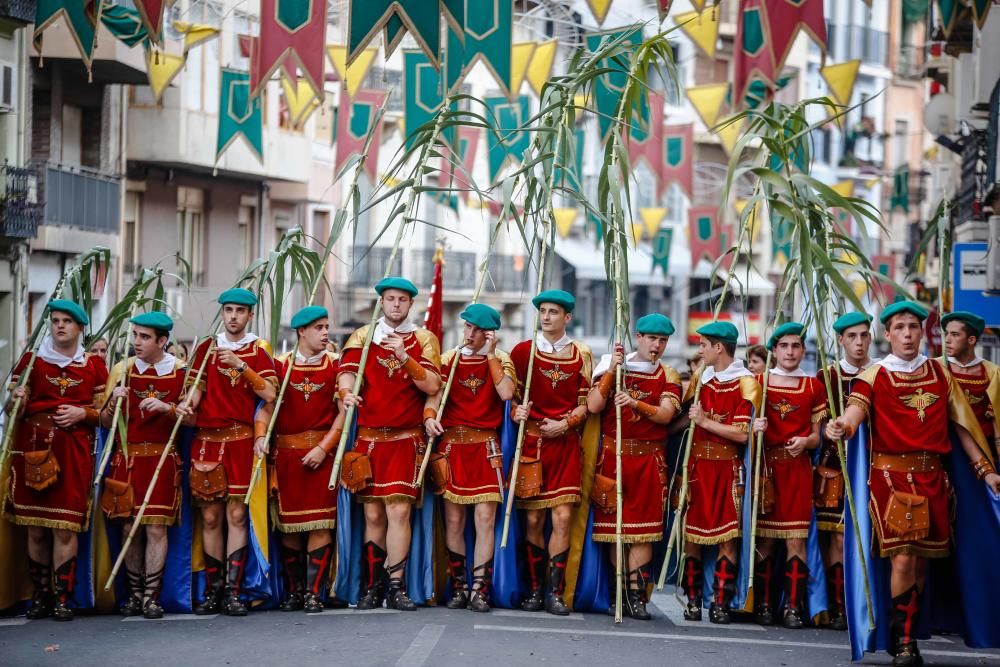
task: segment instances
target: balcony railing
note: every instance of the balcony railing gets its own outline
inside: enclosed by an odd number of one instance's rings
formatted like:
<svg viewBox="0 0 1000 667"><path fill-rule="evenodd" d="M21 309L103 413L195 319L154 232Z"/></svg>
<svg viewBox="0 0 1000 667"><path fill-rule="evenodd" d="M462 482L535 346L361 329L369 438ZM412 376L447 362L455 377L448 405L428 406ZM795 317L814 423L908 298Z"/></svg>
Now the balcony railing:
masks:
<svg viewBox="0 0 1000 667"><path fill-rule="evenodd" d="M443 286L446 295L449 291L474 289L477 277L477 261L476 254L471 252L465 252L447 251L445 255L445 261L443 275ZM413 259L410 271L414 282L420 288L429 287L432 282L435 268L433 260L435 250L426 248L410 255Z"/></svg>
<svg viewBox="0 0 1000 667"><path fill-rule="evenodd" d="M391 253L391 248L383 247L371 247L356 244L353 248L353 268L349 276L349 286L359 288L370 287L383 278ZM398 275L402 272L402 253L398 253L389 274Z"/></svg>
<svg viewBox="0 0 1000 667"><path fill-rule="evenodd" d="M4 191L0 200L0 235L8 237L23 238L34 238L43 212L44 204L38 201L38 174L34 169L14 166L6 163L0 169L3 176Z"/></svg>
<svg viewBox="0 0 1000 667"><path fill-rule="evenodd" d="M43 225L73 227L93 232L117 234L120 226L121 200L121 181L120 177L85 168L52 163L41 163L38 168L42 175L42 189L44 193L45 207Z"/></svg>
<svg viewBox="0 0 1000 667"><path fill-rule="evenodd" d="M836 25L827 23L827 42L830 46L831 55L838 61L860 59L867 64L886 65L888 52L888 32L877 30L870 27L853 25L847 26Z"/></svg>
<svg viewBox="0 0 1000 667"><path fill-rule="evenodd" d="M26 24L34 22L36 13L36 0L0 0L0 19L7 19Z"/></svg>

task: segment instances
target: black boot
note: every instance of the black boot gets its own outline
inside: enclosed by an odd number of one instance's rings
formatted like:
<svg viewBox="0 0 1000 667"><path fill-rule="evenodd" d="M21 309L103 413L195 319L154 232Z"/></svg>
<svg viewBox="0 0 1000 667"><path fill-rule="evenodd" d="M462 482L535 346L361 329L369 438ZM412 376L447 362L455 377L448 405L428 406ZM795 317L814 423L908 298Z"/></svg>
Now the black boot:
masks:
<svg viewBox="0 0 1000 667"><path fill-rule="evenodd" d="M729 612L730 605L735 595L737 571L735 566L727 557L723 556L717 560L716 565L713 598L709 612L709 620L716 624L729 624L731 620Z"/></svg>
<svg viewBox="0 0 1000 667"><path fill-rule="evenodd" d="M489 598L491 589L494 563L494 559L490 558L485 564L478 565L473 568L473 579L472 592L469 603L468 608L475 612L490 612Z"/></svg>
<svg viewBox="0 0 1000 667"><path fill-rule="evenodd" d="M381 608L385 599L384 586L384 569L386 557L386 551L370 540L363 545L361 582L362 586L361 595L356 608L360 610L368 610Z"/></svg>
<svg viewBox="0 0 1000 667"><path fill-rule="evenodd" d="M305 574L303 569L305 554L299 549L293 549L282 544L280 548L283 568L283 576L285 587L285 598L278 607L280 611L300 611L303 607L304 581Z"/></svg>
<svg viewBox="0 0 1000 667"><path fill-rule="evenodd" d="M628 572L628 588L627 603L625 610L629 617L639 620L650 620L651 616L646 608L649 579L649 562Z"/></svg>
<svg viewBox="0 0 1000 667"><path fill-rule="evenodd" d="M416 611L418 606L409 598L406 592L405 581L405 569L406 559L386 568L388 579L388 591L386 599L386 604L387 608L403 611Z"/></svg>
<svg viewBox="0 0 1000 667"><path fill-rule="evenodd" d="M447 609L463 609L467 607L469 602L469 594L467 586L467 576L465 559L465 555L454 552L448 549L448 564L451 582L451 597L446 603Z"/></svg>
<svg viewBox="0 0 1000 667"><path fill-rule="evenodd" d="M221 601L223 590L223 562L205 553L205 575L206 581L205 600L194 607L194 615L214 615L221 612Z"/></svg>
<svg viewBox="0 0 1000 667"><path fill-rule="evenodd" d="M521 603L522 609L526 611L541 611L545 604L544 593L545 571L547 556L545 549L530 542L526 542L525 562L527 566L529 590L529 595Z"/></svg>
<svg viewBox="0 0 1000 667"><path fill-rule="evenodd" d="M844 593L844 568L842 563L836 563L827 568L827 584L829 612L830 618L829 627L834 630L843 631L848 629Z"/></svg>
<svg viewBox="0 0 1000 667"><path fill-rule="evenodd" d="M771 596L772 592L774 558L769 555L756 563L754 575L754 597L755 601L754 618L758 624L767 626L774 625L775 620Z"/></svg>
<svg viewBox="0 0 1000 667"><path fill-rule="evenodd" d="M801 629L804 624L803 618L806 614L806 609L809 575L809 568L803 560L796 556L787 560L785 564L784 584L785 604L783 615L783 624L786 629Z"/></svg>
<svg viewBox="0 0 1000 667"><path fill-rule="evenodd" d="M72 621L74 616L68 604L74 590L76 581L76 567L77 557L73 556L55 570L55 598L52 615L55 621Z"/></svg>
<svg viewBox="0 0 1000 667"><path fill-rule="evenodd" d="M701 621L702 617L704 572L702 561L698 558L691 556L687 556L684 563L684 571L682 583L682 589L688 601L684 611L684 619L688 621Z"/></svg>
<svg viewBox="0 0 1000 667"><path fill-rule="evenodd" d="M550 557L549 563L549 578L550 592L546 599L545 609L548 613L559 616L567 616L572 612L563 599L567 563L569 551L567 550Z"/></svg>
<svg viewBox="0 0 1000 667"><path fill-rule="evenodd" d="M142 609L143 618L152 620L162 618L164 614L164 610L159 600L165 568L161 567L157 572L147 573L145 577L145 599Z"/></svg>
<svg viewBox="0 0 1000 667"><path fill-rule="evenodd" d="M132 617L141 615L143 612L143 597L145 585L142 574L134 572L126 567L125 569L128 591L127 597L125 602L120 608L121 615L125 617Z"/></svg>
<svg viewBox="0 0 1000 667"><path fill-rule="evenodd" d="M308 553L306 574L307 580L304 598L304 608L306 613L319 613L323 611L324 605L320 597L323 591L327 588L330 568L332 559L332 543L328 543Z"/></svg>
<svg viewBox="0 0 1000 667"><path fill-rule="evenodd" d="M917 644L916 637L919 628L920 612L920 595L915 585L892 600L890 632L890 654L894 656L892 664L896 667L920 667L923 663Z"/></svg>
<svg viewBox="0 0 1000 667"><path fill-rule="evenodd" d="M248 547L244 546L230 554L228 560L226 591L223 606L224 613L229 616L246 616L248 612L247 608L240 598L241 588L248 557Z"/></svg>
<svg viewBox="0 0 1000 667"><path fill-rule="evenodd" d="M53 598L51 583L52 572L50 564L37 562L29 558L29 573L34 589L30 607L26 614L27 619L36 620L52 615Z"/></svg>

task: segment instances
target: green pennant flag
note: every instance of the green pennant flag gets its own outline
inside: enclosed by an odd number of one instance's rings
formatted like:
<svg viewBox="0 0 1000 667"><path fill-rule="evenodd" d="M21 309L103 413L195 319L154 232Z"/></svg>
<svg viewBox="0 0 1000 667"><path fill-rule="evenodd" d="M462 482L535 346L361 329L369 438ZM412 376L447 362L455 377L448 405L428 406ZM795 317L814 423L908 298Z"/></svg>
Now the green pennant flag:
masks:
<svg viewBox="0 0 1000 667"><path fill-rule="evenodd" d="M350 0L348 34L348 48L347 65L351 64L357 56L380 31L386 29L386 56L390 55L401 39L404 31L409 31L436 70L440 65L438 57L440 49L439 3L425 0Z"/></svg>
<svg viewBox="0 0 1000 667"><path fill-rule="evenodd" d="M251 150L255 153L259 161L263 164L262 121L261 98L251 98L250 72L222 67L220 71L221 75L218 134L217 138L216 163L226 149L241 135Z"/></svg>
<svg viewBox="0 0 1000 667"><path fill-rule="evenodd" d="M519 162L523 160L524 154L530 144L530 133L522 129L530 116L530 101L528 95L521 95L511 102L505 97L491 97L484 100L488 109L487 120L491 131L487 131L488 145L488 159L490 182L495 183L501 170L509 160Z"/></svg>
<svg viewBox="0 0 1000 667"><path fill-rule="evenodd" d="M908 165L902 165L895 170L893 178L893 188L890 203L890 210L894 210L898 207L902 209L905 213L909 213L909 186L910 174Z"/></svg>
<svg viewBox="0 0 1000 667"><path fill-rule="evenodd" d="M950 34L956 23L959 14L962 8L961 4L959 0L936 0L941 18L941 25L946 37L950 36Z"/></svg>
<svg viewBox="0 0 1000 667"><path fill-rule="evenodd" d="M140 43L147 47L149 46L149 34L138 11L129 9L123 6L108 3L102 8L101 21L113 36L131 48Z"/></svg>
<svg viewBox="0 0 1000 667"><path fill-rule="evenodd" d="M792 251L792 237L794 229L794 224L772 211L771 216L772 267L783 268L787 263L791 257Z"/></svg>
<svg viewBox="0 0 1000 667"><path fill-rule="evenodd" d="M99 10L98 0L37 0L34 28L32 39L37 52L42 52L42 33L61 16L65 17L67 26L80 52L82 59L89 72L93 58L93 53L96 43L96 33Z"/></svg>
<svg viewBox="0 0 1000 667"><path fill-rule="evenodd" d="M599 130L602 143L607 139L620 99L628 80L628 58L625 53L613 58L608 58L599 65L612 71L596 76L593 87L594 104L598 115ZM642 42L642 25L636 25L605 31L586 33L585 44L589 52L596 52L601 46L602 42L619 42L635 46ZM643 123L649 121L642 116Z"/></svg>
<svg viewBox="0 0 1000 667"><path fill-rule="evenodd" d="M482 62L493 75L506 97L511 98L515 91L511 91L513 0L465 0L462 12L457 18L463 22L460 31L449 21L445 65L449 90L454 90L456 86L478 62Z"/></svg>
<svg viewBox="0 0 1000 667"><path fill-rule="evenodd" d="M562 159L555 169L555 183L560 186L569 188L578 191L582 191L583 156L585 141L585 132L582 127L575 130L565 143Z"/></svg>
<svg viewBox="0 0 1000 667"><path fill-rule="evenodd" d="M604 224L600 217L592 211L588 209L585 221L585 225L584 229L585 235L589 235L592 228L595 236L595 248L600 246L604 239Z"/></svg>
<svg viewBox="0 0 1000 667"><path fill-rule="evenodd" d="M673 229L669 228L660 228L652 241L653 253L651 268L650 273L654 274L657 267L661 267L664 277L668 274L670 252L672 243Z"/></svg>
<svg viewBox="0 0 1000 667"><path fill-rule="evenodd" d="M411 149L420 128L433 119L443 104L442 75L427 58L422 51L405 49L403 53L404 60L403 77L403 93L404 103L403 114L406 148ZM442 135L450 142L454 135L454 127L444 128ZM458 108L456 103L452 108Z"/></svg>

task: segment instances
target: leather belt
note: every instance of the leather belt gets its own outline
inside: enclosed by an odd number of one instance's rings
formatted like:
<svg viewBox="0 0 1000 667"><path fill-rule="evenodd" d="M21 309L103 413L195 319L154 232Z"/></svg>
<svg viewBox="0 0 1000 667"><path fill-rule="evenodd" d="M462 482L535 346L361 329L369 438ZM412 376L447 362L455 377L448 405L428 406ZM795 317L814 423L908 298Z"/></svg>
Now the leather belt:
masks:
<svg viewBox="0 0 1000 667"><path fill-rule="evenodd" d="M422 438L424 434L424 429L420 426L409 428L392 428L358 427L357 437L371 442L382 442L400 440L411 438Z"/></svg>
<svg viewBox="0 0 1000 667"><path fill-rule="evenodd" d="M665 445L663 442L652 440L622 439L621 444L621 452L623 456L643 456L652 455L663 451ZM608 452L616 452L614 438L609 438L605 435L605 441L609 443Z"/></svg>
<svg viewBox="0 0 1000 667"><path fill-rule="evenodd" d="M49 430L60 430L69 431L85 425L82 421L72 426L65 428L58 426L54 420L54 413L36 413L23 417L24 422L34 427Z"/></svg>
<svg viewBox="0 0 1000 667"><path fill-rule="evenodd" d="M872 468L885 471L911 473L932 472L942 470L940 455L929 452L921 451L912 453L898 454L890 454L878 452L874 452L872 456Z"/></svg>
<svg viewBox="0 0 1000 667"><path fill-rule="evenodd" d="M766 448L765 453L766 458L769 462L798 459L803 455L796 456L792 455L784 446Z"/></svg>
<svg viewBox="0 0 1000 667"><path fill-rule="evenodd" d="M691 456L697 459L716 460L732 460L738 458L740 453L738 447L734 444L715 442L695 442L692 446Z"/></svg>
<svg viewBox="0 0 1000 667"><path fill-rule="evenodd" d="M229 426L214 428L199 428L196 433L195 439L210 442L225 442L248 439L252 439L254 435L253 428L249 425L241 423L235 423Z"/></svg>
<svg viewBox="0 0 1000 667"><path fill-rule="evenodd" d="M319 445L321 441L328 432L319 430L312 430L293 434L281 435L277 435L275 439L276 446L280 449L289 449L304 450L311 449Z"/></svg>
<svg viewBox="0 0 1000 667"><path fill-rule="evenodd" d="M534 437L541 438L541 433L540 428L541 420L527 419L525 426L525 433Z"/></svg>
<svg viewBox="0 0 1000 667"><path fill-rule="evenodd" d="M446 429L441 437L441 443L454 444L483 443L491 440L498 441L497 430L475 428L464 426L454 426Z"/></svg>
<svg viewBox="0 0 1000 667"><path fill-rule="evenodd" d="M161 456L166 447L166 443L155 443L149 442L131 443L127 443L127 452L129 457L137 456L144 457Z"/></svg>

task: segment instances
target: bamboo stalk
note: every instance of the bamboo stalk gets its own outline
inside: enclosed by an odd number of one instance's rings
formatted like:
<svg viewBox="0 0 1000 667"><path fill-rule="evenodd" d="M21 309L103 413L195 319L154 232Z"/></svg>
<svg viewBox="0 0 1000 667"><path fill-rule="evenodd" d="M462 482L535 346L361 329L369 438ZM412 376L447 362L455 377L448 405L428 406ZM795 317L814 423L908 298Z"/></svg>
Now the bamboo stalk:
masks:
<svg viewBox="0 0 1000 667"><path fill-rule="evenodd" d="M623 608L623 578L624 570L623 517L622 438L622 410L616 399L615 406L616 431L615 436L616 488L616 515L615 538L616 568L615 623L622 624ZM616 282L615 289L615 346L623 345L623 332L624 324L622 316L623 298L621 284ZM621 266L621 240L620 233L615 233L616 244L612 247L615 270L614 275ZM622 364L616 366L615 377L616 398L618 392L622 391L624 359Z"/></svg>
<svg viewBox="0 0 1000 667"><path fill-rule="evenodd" d="M115 448L115 436L118 430L118 425L123 403L128 399L122 398L115 402L111 426L93 482L95 489L99 486L112 452ZM132 337L133 325L131 320L134 316L138 303L134 303L131 309L129 323L126 330L125 353L123 357L123 371L118 386L123 389L129 382L128 347Z"/></svg>

